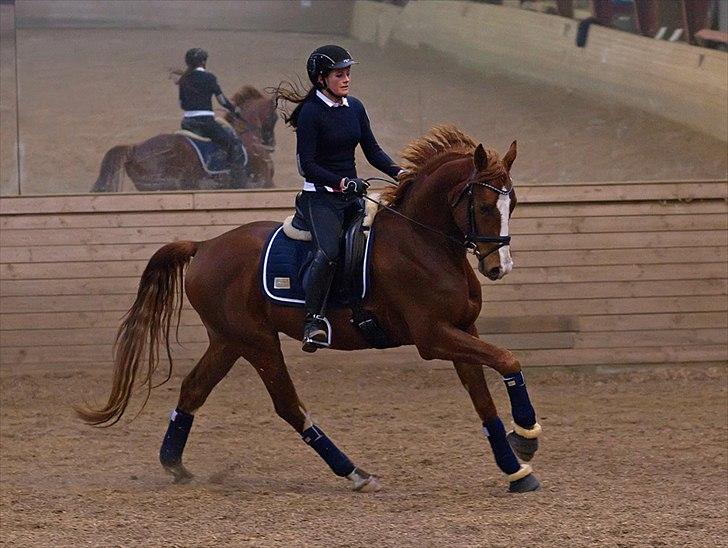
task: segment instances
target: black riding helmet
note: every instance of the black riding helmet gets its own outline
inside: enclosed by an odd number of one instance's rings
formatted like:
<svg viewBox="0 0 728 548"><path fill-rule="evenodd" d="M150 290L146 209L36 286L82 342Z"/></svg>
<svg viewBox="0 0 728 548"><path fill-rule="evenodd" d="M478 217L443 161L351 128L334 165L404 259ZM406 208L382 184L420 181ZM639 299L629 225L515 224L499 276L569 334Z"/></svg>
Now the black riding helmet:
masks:
<svg viewBox="0 0 728 548"><path fill-rule="evenodd" d="M357 61L353 60L349 52L342 47L335 45L325 45L314 50L309 57L307 63L307 73L312 84L316 87L320 87L318 80L319 75L326 76L331 70L345 68L357 63Z"/></svg>
<svg viewBox="0 0 728 548"><path fill-rule="evenodd" d="M185 55L185 61L188 66L194 68L201 66L207 61L208 57L208 53L204 50L200 48L192 48L187 51Z"/></svg>

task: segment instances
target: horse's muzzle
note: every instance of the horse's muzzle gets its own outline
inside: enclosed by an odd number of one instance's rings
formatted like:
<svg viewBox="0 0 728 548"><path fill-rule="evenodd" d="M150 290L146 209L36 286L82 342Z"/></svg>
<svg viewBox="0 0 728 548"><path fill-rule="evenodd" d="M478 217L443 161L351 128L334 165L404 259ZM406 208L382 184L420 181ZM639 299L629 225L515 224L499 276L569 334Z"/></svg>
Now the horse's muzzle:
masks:
<svg viewBox="0 0 728 548"><path fill-rule="evenodd" d="M492 281L496 281L503 278L507 274L510 272L511 268L504 268L499 264L495 266L488 267L486 259L484 258L478 262L478 271Z"/></svg>

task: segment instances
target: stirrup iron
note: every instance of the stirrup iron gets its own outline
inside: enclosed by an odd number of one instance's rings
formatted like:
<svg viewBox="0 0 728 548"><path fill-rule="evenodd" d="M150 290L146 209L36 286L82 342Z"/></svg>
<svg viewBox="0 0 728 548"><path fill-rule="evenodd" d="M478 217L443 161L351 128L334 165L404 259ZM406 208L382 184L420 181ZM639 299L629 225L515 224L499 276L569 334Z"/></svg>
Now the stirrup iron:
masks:
<svg viewBox="0 0 728 548"><path fill-rule="evenodd" d="M329 326L324 316L318 315L307 318L304 329L303 342L302 350L306 352L314 352L319 348L326 348L330 347L330 337Z"/></svg>

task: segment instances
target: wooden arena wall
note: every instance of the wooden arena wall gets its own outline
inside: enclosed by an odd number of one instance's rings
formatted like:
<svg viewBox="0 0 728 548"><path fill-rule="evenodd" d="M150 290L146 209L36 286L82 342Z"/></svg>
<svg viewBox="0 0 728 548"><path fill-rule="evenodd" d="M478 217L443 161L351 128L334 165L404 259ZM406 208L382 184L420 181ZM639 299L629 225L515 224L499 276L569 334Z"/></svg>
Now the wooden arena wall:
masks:
<svg viewBox="0 0 728 548"><path fill-rule="evenodd" d="M520 187L518 208L512 222L514 270L503 282L483 281L484 307L478 326L483 338L515 350L526 366L722 362L728 357L727 181L700 182L559 184ZM0 363L5 368L32 368L34 364L53 362L65 367L83 367L110 361L112 344L120 318L133 302L139 277L149 257L163 244L178 239L208 239L246 221L283 218L289 214L295 190L202 193L169 193L2 198L0 213ZM174 351L183 360L196 360L204 348L205 335L195 312L187 308L182 317L181 339L185 346ZM285 348L294 352L295 343L288 341Z"/></svg>
<svg viewBox="0 0 728 548"><path fill-rule="evenodd" d="M565 88L564 100L569 101L568 89L586 91L685 124L724 140L728 140L728 56L726 52L653 39L596 25L590 27L586 48L577 48L575 42L578 21L525 10L473 2L466 0L447 2L410 2L403 8L384 3L359 0L355 6L351 34L360 40L377 43L381 47L395 47L402 44L415 48L426 48L449 57L460 64L490 73L505 71L531 80L536 79Z"/></svg>

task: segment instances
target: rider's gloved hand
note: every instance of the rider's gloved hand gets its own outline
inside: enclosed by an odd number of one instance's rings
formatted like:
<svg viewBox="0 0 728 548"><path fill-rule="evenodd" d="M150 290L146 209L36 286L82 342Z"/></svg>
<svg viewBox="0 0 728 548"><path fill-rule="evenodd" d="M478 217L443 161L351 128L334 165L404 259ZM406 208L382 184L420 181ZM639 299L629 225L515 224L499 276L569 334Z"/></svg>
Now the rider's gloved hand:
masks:
<svg viewBox="0 0 728 548"><path fill-rule="evenodd" d="M367 190L370 185L367 181L361 178L344 178L341 184L341 188L343 192L355 194L355 195L360 197L366 194Z"/></svg>
<svg viewBox="0 0 728 548"><path fill-rule="evenodd" d="M243 120L243 112L241 108L239 107L235 107L234 111L234 115L240 120Z"/></svg>

